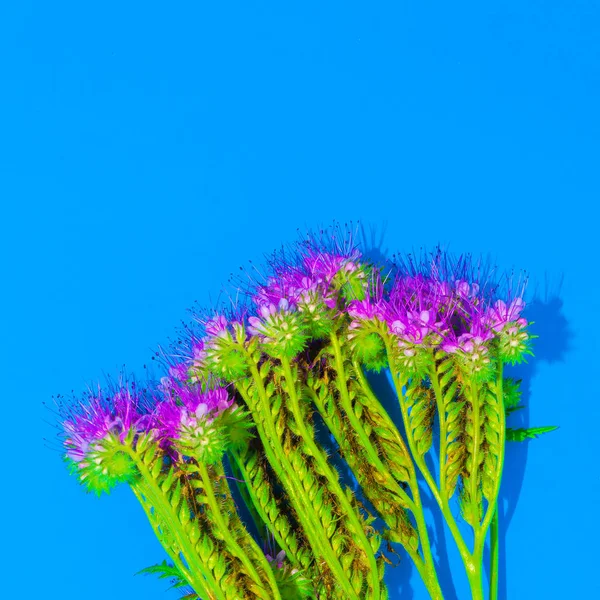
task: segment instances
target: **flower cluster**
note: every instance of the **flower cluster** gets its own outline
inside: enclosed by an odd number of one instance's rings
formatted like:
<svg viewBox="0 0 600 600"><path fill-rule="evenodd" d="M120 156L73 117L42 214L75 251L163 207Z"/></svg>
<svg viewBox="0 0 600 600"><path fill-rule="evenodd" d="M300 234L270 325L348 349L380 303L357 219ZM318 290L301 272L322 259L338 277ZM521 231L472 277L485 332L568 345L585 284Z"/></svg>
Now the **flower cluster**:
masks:
<svg viewBox="0 0 600 600"><path fill-rule="evenodd" d="M502 398L503 363L520 363L531 350L523 291L508 286L503 290L467 256L454 260L441 251L416 261L411 256L394 265L372 266L353 246L317 243L314 239L298 246L293 254L275 254L260 282L253 282L235 309L194 316L201 329L188 328L175 355L163 356L167 375L143 388L125 380L60 407L66 461L85 487L99 494L122 482L130 483L150 516L160 511L160 529L175 565L190 565L188 582L197 594L229 584L231 593L222 597L236 597L241 585L261 592L260 598L314 598L316 578L337 597L336 581L345 597L365 597L366 590L374 591L373 600L387 597L375 557L382 537L369 525L375 517L358 510L338 482L313 434L313 404L340 446L340 454L352 467L365 494L390 530L390 540L399 540L414 559L422 548L421 570L432 596L442 598L420 511L416 464L430 487L439 480L440 493L434 495L442 508L459 488L464 519L485 538L491 512L496 501L501 474L505 415L518 407L518 387L506 382ZM362 369L378 371L389 366L401 409L405 433L398 432L377 400ZM259 529L264 521L275 544L265 556L239 519L226 472L248 487L238 489ZM431 450L436 421L443 441L439 450L439 478L427 478L425 456ZM321 548L322 540L348 539L345 547L330 550L343 553L342 568ZM181 539L190 536L189 557L170 545L171 528ZM300 541L318 553L312 558L298 550ZM381 490L370 490L371 482L386 481ZM408 505L414 517L400 523ZM409 446L396 442L402 434ZM466 457L482 457L476 465ZM293 517L289 523L285 497ZM290 532L296 520L299 531ZM476 426L481 435L470 435Z"/></svg>
<svg viewBox="0 0 600 600"><path fill-rule="evenodd" d="M159 384L141 390L133 384L126 384L107 392L100 390L94 394L88 394L72 403L61 407L63 437L66 459L83 484L91 491L98 493L109 492L117 483L133 481L137 475L134 457L138 440L142 437L149 439L175 460L187 456L207 464L218 462L230 445L236 446L248 440L251 423L246 412L237 405L224 387L212 387L178 379L188 370L183 363L170 368L171 375L162 378Z"/></svg>
<svg viewBox="0 0 600 600"><path fill-rule="evenodd" d="M360 261L360 254L354 249L329 253L314 243L301 246L290 261L283 255L270 260L269 267L270 273L264 281L253 285L247 295L248 307L229 318L221 314L211 318L200 317L196 319L203 327L203 333L193 345L192 356L194 367L229 381L242 377L248 370L241 347L253 341L271 358L293 358L305 349L309 340L327 338L339 323L339 317L351 302L366 301L372 267Z"/></svg>
<svg viewBox="0 0 600 600"><path fill-rule="evenodd" d="M208 319L199 317L198 321L203 325L205 334L202 339L192 339L192 367L201 372L209 372L225 380L232 381L244 375L247 369L246 360L239 350L239 345L246 341L246 329L241 315L229 320L223 313Z"/></svg>
<svg viewBox="0 0 600 600"><path fill-rule="evenodd" d="M253 316L249 318L249 332L258 337L267 354L275 358L287 357L291 358L297 355L304 347L307 337L303 324L297 311L290 309L290 303L285 299L281 299L277 306L273 304L264 304L259 307L259 316Z"/></svg>
<svg viewBox="0 0 600 600"><path fill-rule="evenodd" d="M153 424L156 437L164 448L170 446L180 454L191 455L207 465L219 461L225 450L226 440L225 433L216 418L233 405L233 399L229 397L226 389L220 387L203 391L199 384L183 384L176 379L162 378L160 388L165 394L157 403L153 419Z"/></svg>
<svg viewBox="0 0 600 600"><path fill-rule="evenodd" d="M424 262L418 272L398 269L389 292L383 293L381 286L365 300L351 302L347 311L351 321L349 328L351 339L358 337L360 332L372 332L374 324L383 324L388 335L394 340L399 364L409 372L418 373L426 369L433 359L434 353L439 350L453 355L465 373L478 379L487 379L496 359L511 363L519 362L530 352L529 343L531 337L526 330L528 322L519 316L525 305L522 296L514 297L508 305L501 299L496 298L497 291L469 277L468 262L462 259L453 268L446 263L446 269L439 268L439 256L430 264Z"/></svg>
<svg viewBox="0 0 600 600"><path fill-rule="evenodd" d="M252 340L271 358L293 358L303 351L311 340L326 339L333 332L344 334L350 342L358 360L370 369L378 370L386 366L385 337L392 345L398 365L412 374L423 373L431 365L438 350L452 355L465 374L484 380L490 376L498 359L512 364L522 361L529 352L531 337L527 331L527 321L520 316L525 305L522 296L507 291L508 301L499 297L498 290L467 256L454 261L442 251L416 263L411 259L396 266L393 278L384 277L382 267L375 267L364 260L356 249L321 246L314 241L302 245L290 256L283 253L270 261L264 282L254 284L247 294L247 309L229 319L222 315L204 321L204 335L194 347L194 365L230 382L245 375L247 368L243 350Z"/></svg>
<svg viewBox="0 0 600 600"><path fill-rule="evenodd" d="M118 483L131 481L138 474L134 464L127 450L138 433L149 430L151 419L147 395L133 383L127 384L107 392L100 390L86 394L83 398L61 406L60 411L63 417L63 442L66 452L66 460L88 490L99 494L110 491Z"/></svg>

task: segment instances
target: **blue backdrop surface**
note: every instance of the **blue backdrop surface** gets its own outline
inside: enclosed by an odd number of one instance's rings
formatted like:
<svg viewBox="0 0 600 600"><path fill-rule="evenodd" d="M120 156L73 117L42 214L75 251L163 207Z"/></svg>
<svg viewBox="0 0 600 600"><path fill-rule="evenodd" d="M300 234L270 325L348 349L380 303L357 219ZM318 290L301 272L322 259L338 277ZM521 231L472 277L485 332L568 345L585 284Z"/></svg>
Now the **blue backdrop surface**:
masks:
<svg viewBox="0 0 600 600"><path fill-rule="evenodd" d="M592 330L600 313L597 253L600 149L600 5L595 1L419 2L34 2L23 0L0 7L0 134L2 388L5 460L2 479L3 557L2 598L42 595L46 600L164 599L177 597L161 582L132 574L164 557L141 511L127 488L99 500L86 495L41 438L53 435L43 403L117 371L122 366L141 374L157 344L166 342L194 300L210 306L231 271L296 238L296 229L359 219L368 243L385 254L442 243L454 251L489 255L501 269L525 268L531 279L529 317L535 321L537 359L514 372L523 378L528 409L519 418L534 425L559 424L561 429L533 443L509 447L503 498L502 598L600 598L597 568L600 482L597 472L600 406L597 382L598 333ZM391 598L427 598L415 571L405 562L387 575ZM454 572L448 599L470 597L455 550L441 569L446 583Z"/></svg>

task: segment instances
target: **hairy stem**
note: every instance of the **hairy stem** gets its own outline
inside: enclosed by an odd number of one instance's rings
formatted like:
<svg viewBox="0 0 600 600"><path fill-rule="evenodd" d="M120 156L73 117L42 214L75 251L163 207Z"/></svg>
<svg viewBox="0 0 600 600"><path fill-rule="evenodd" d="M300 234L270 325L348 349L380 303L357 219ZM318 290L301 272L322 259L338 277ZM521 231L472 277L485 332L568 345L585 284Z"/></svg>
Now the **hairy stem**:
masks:
<svg viewBox="0 0 600 600"><path fill-rule="evenodd" d="M499 535L498 512L497 506L491 522L490 551L490 570L489 593L489 600L498 600L498 576L499 554Z"/></svg>
<svg viewBox="0 0 600 600"><path fill-rule="evenodd" d="M361 523L347 497L340 485L338 480L332 472L331 467L324 455L322 449L317 446L311 433L307 430L304 419L301 413L298 396L296 390L296 378L293 374L288 358L282 358L281 361L287 386L287 390L290 401L290 407L305 443L309 447L314 458L327 478L331 491L335 494L346 513L347 519L351 523L356 535L362 544L369 563L372 581L373 595L375 599L380 598L381 593L378 568L374 555Z"/></svg>
<svg viewBox="0 0 600 600"><path fill-rule="evenodd" d="M141 476L140 480L132 485L134 492L142 504L156 532L151 514L142 499L147 498L160 517L167 525L170 533L173 537L179 550L183 555L190 568L184 570L193 589L199 594L204 594L217 600L226 600L226 596L215 580L209 568L200 559L185 530L167 499L147 467L136 452L130 446L123 446L123 450L132 458ZM179 568L182 568L179 552L170 551L169 554ZM158 534L158 539L162 541L162 535Z"/></svg>
<svg viewBox="0 0 600 600"><path fill-rule="evenodd" d="M198 471L204 488L206 493L206 501L211 510L210 518L217 527L223 539L234 556L236 556L243 564L248 574L261 589L265 585L251 560L232 535L229 527L224 519L217 501L210 474L205 464L198 461ZM263 554L250 535L248 533L247 537L250 544L255 546L256 555L267 577L273 595L269 599L278 600L282 599L271 568Z"/></svg>
<svg viewBox="0 0 600 600"><path fill-rule="evenodd" d="M424 457L417 452L416 445L412 436L407 407L404 398L403 388L405 384L401 379L400 370L396 363L390 343L386 336L384 341L393 382L400 406L410 450L417 466L428 486L446 521L460 553L472 588L473 598L480 598L474 578L476 577L477 569L472 556L467 547L461 535L448 503L443 501L442 496L430 471L426 464Z"/></svg>
<svg viewBox="0 0 600 600"><path fill-rule="evenodd" d="M443 598L437 575L436 569L431 550L416 474L413 463L409 460L409 485L414 499L409 499L405 492L398 486L400 496L404 495L409 500L408 505L415 517L423 554L423 561L408 548L406 549L420 573L429 592L434 599ZM373 410L377 410L384 414L384 410L371 388L359 364L355 360L353 367L361 388L369 399ZM401 446L405 449L404 440L390 419L390 427L398 433L397 438Z"/></svg>
<svg viewBox="0 0 600 600"><path fill-rule="evenodd" d="M294 507L311 546L316 553L321 556L336 579L337 583L348 599L359 600L342 566L321 526L317 516L311 508L311 502L304 490L302 483L297 478L295 469L286 458L285 452L279 440L272 418L268 398L257 366L252 357L246 352L250 365L250 370L261 404L258 417L254 419L268 459L280 481L286 486L291 502ZM236 387L250 408L252 403L242 386L238 384Z"/></svg>

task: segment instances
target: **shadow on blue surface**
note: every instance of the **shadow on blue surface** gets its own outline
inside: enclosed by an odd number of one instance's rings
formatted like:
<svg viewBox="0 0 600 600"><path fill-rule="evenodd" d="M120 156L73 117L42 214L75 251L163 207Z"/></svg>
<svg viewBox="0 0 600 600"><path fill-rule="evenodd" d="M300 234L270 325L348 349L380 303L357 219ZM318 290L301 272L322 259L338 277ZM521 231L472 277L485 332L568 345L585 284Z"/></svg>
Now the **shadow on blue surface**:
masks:
<svg viewBox="0 0 600 600"><path fill-rule="evenodd" d="M556 292L546 292L543 297L535 296L527 308L525 315L532 324L531 329L539 338L534 341L535 358L531 362L511 368L507 368L506 375L521 380L522 401L524 408L510 416L507 425L514 428L525 428L531 426L553 425L549 423L530 423L529 409L532 381L540 364L544 362L551 364L564 361L569 351L573 335L563 312L563 303L560 299L560 286ZM500 495L499 532L500 553L499 558L499 600L507 600L506 571L506 535L517 506L523 483L527 460L529 443L533 440L518 443L514 442L507 445L504 465L510 465L510 476L504 476ZM489 550L486 550L484 561L489 578Z"/></svg>

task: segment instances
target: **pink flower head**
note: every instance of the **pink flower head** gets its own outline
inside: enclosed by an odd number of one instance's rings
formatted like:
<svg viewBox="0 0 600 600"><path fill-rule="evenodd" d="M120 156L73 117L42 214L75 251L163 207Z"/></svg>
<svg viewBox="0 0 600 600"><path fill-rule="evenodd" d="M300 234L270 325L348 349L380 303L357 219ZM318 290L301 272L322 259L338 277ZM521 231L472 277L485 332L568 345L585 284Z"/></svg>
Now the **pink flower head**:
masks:
<svg viewBox="0 0 600 600"><path fill-rule="evenodd" d="M358 270L357 260L360 256L358 252L354 252L349 256L324 252L315 248L309 248L305 253L303 257L303 264L307 272L312 279L319 282L323 282L329 285L333 279L339 272L350 273Z"/></svg>
<svg viewBox="0 0 600 600"><path fill-rule="evenodd" d="M67 450L66 455L76 463L80 463L93 445L106 438L109 434L116 435L120 441L124 442L126 436L133 429L139 432L149 430L150 416L149 404L144 390L139 390L133 381L123 385L107 393L99 389L97 393L89 393L78 400L73 404L60 406L60 413L65 417L62 424L64 432L64 445Z"/></svg>
<svg viewBox="0 0 600 600"><path fill-rule="evenodd" d="M379 304L370 297L367 297L362 300L354 300L349 303L347 310L348 315L355 321L362 321L378 319L383 321L383 311Z"/></svg>
<svg viewBox="0 0 600 600"><path fill-rule="evenodd" d="M227 330L228 322L224 315L218 315L213 318L205 322L205 332L208 337L225 337L227 334Z"/></svg>
<svg viewBox="0 0 600 600"><path fill-rule="evenodd" d="M510 323L517 323L521 327L525 327L527 323L526 319L521 319L520 315L525 306L523 299L518 297L511 301L508 306L503 300L497 300L492 307L487 310L486 315L486 322L497 334L501 331Z"/></svg>
<svg viewBox="0 0 600 600"><path fill-rule="evenodd" d="M156 430L158 438L163 446L168 445L170 441L179 437L182 427L191 425L193 419L195 423L199 420L211 421L222 412L232 406L233 401L225 388L219 387L203 391L199 385L183 385L179 382L172 380L167 392L157 403L152 422L152 427Z"/></svg>

